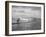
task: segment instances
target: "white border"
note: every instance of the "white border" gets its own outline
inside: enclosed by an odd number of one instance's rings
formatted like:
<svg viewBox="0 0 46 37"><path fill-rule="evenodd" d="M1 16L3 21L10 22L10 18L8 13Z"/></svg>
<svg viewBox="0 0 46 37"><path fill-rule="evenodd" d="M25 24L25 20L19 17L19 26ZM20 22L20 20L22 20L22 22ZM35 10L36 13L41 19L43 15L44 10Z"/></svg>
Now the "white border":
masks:
<svg viewBox="0 0 46 37"><path fill-rule="evenodd" d="M43 11L44 7L45 6L38 4L39 5L35 4L27 4L23 3L25 4L21 3L9 3L9 34L21 34L32 33L39 33L44 32L44 19L43 21L44 17L43 19L44 15L44 9ZM11 16L12 12L11 9L12 11L12 5L21 6L30 6L41 7L41 30L31 30L25 31L27 30L23 31L12 31L12 14Z"/></svg>

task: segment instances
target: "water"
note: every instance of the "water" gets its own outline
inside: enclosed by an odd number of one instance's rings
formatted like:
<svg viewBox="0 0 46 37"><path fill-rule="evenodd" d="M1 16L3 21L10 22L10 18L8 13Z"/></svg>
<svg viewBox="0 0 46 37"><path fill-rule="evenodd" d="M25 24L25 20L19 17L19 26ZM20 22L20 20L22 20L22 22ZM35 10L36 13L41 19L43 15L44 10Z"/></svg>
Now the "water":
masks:
<svg viewBox="0 0 46 37"><path fill-rule="evenodd" d="M29 21L28 22L24 22L16 23L12 25L12 31L16 31L27 30L37 30L41 29L41 20L39 19L35 20Z"/></svg>

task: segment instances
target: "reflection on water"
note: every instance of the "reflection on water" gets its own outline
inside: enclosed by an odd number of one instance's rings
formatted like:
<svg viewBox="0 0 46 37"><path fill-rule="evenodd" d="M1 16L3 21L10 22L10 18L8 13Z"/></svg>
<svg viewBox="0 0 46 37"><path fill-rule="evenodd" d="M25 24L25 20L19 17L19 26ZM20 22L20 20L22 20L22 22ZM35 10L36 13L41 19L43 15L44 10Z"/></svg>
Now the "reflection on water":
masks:
<svg viewBox="0 0 46 37"><path fill-rule="evenodd" d="M28 21L18 18L16 20L14 19L12 20L16 21L12 23L12 29L13 31L22 30L37 30L41 29L41 19L39 18L34 18L28 19Z"/></svg>

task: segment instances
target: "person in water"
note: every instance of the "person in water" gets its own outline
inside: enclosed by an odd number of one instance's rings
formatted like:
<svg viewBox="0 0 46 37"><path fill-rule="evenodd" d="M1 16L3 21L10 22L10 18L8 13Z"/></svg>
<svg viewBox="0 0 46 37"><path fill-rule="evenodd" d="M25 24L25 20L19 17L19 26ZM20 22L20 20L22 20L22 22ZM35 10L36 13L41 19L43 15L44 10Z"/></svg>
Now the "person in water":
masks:
<svg viewBox="0 0 46 37"><path fill-rule="evenodd" d="M21 23L20 22L20 18L17 19L17 24Z"/></svg>

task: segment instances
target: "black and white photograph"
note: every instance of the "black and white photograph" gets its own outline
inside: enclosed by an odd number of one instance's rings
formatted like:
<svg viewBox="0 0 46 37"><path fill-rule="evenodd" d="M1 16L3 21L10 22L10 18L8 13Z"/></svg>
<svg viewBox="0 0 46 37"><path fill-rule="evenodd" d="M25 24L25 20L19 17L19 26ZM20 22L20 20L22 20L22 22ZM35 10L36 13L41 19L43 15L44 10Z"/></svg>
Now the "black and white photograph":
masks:
<svg viewBox="0 0 46 37"><path fill-rule="evenodd" d="M35 34L40 33L44 33L44 3L33 3L25 2L27 3L17 2L9 2L9 9L8 7L9 11L9 28L8 26L9 30L9 34L28 34L31 33L29 34L37 33Z"/></svg>
<svg viewBox="0 0 46 37"><path fill-rule="evenodd" d="M37 7L29 6L12 6L12 31L17 31L21 30L19 31L24 30L40 30L41 28L41 7Z"/></svg>

